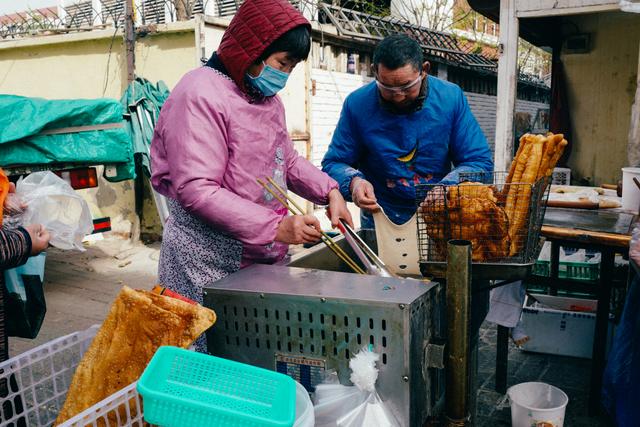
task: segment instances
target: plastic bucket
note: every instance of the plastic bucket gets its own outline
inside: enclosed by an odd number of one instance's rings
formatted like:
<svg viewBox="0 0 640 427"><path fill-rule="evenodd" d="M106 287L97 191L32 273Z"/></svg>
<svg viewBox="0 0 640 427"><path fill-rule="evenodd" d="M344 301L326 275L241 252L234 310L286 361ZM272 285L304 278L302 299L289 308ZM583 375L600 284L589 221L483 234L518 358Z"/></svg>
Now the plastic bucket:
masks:
<svg viewBox="0 0 640 427"><path fill-rule="evenodd" d="M564 422L566 406L569 400L566 394L558 388L548 384L539 382L529 382L517 384L508 389L507 394L509 398L511 409L512 427L562 427Z"/></svg>
<svg viewBox="0 0 640 427"><path fill-rule="evenodd" d="M633 180L635 176L640 182L640 168L630 167L626 167L621 169L623 173L622 196L622 205L623 209L638 212L640 205L640 190Z"/></svg>
<svg viewBox="0 0 640 427"><path fill-rule="evenodd" d="M308 393L304 387L300 383L296 382L296 415L294 427L314 427L315 423L314 408Z"/></svg>

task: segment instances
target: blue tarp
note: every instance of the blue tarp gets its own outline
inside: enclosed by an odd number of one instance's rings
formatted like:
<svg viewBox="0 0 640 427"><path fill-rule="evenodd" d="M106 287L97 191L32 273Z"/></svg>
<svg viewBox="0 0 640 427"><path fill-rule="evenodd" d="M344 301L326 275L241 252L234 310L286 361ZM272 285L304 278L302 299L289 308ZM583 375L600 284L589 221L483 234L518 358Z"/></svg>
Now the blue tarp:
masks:
<svg viewBox="0 0 640 427"><path fill-rule="evenodd" d="M615 420L618 427L635 427L640 426L640 283L640 277L636 276L628 291L624 308L619 325L617 328L605 371L603 383L603 405Z"/></svg>

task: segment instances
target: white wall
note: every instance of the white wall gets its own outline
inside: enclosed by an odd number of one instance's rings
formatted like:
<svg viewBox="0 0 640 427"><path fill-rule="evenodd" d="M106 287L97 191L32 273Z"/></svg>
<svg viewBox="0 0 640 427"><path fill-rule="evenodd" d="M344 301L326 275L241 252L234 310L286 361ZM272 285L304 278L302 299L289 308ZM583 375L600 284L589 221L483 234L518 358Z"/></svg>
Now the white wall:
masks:
<svg viewBox="0 0 640 427"><path fill-rule="evenodd" d="M311 161L319 167L321 161L329 146L335 128L338 122L342 105L346 97L352 92L371 80L371 78L359 75L328 71L314 68L311 72L311 78L315 83L315 94L311 98L312 105L311 112L311 140L312 146Z"/></svg>

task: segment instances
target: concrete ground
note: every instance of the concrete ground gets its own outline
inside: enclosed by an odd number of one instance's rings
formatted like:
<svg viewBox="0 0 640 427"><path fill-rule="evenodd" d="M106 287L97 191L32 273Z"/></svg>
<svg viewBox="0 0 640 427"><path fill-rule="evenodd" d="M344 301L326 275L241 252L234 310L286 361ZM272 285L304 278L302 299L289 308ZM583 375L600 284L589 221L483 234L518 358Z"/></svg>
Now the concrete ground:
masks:
<svg viewBox="0 0 640 427"><path fill-rule="evenodd" d="M117 239L108 239L85 245L86 252L62 251L53 248L47 251L45 278L44 284L47 307L47 311L43 325L36 339L9 338L10 355L16 355L60 336L84 329L103 321L113 300L123 285L127 285L133 288L151 289L157 280L157 267L160 243L147 246Z"/></svg>
<svg viewBox="0 0 640 427"><path fill-rule="evenodd" d="M103 240L87 245L87 252L64 252L52 249L47 254L45 278L45 288L48 311L41 331L35 340L10 338L10 354L16 355L52 339L100 323L106 315L110 305L121 286L126 285L136 288L149 289L156 283L159 244L146 246L119 240ZM511 346L509 354L509 385L527 381L542 381L558 386L568 394L570 399L565 423L565 427L607 426L611 425L605 417L591 418L587 416L587 400L590 360L524 353ZM478 426L510 426L510 411L508 407L499 407L504 398L493 390L494 384L496 328L486 323L481 330L479 362Z"/></svg>

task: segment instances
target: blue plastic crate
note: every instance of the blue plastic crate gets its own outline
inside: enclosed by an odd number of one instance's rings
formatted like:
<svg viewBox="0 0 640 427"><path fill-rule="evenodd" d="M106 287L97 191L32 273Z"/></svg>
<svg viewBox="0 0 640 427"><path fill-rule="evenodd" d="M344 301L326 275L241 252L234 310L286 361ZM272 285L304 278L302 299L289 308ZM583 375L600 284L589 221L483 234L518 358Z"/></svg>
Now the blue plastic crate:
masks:
<svg viewBox="0 0 640 427"><path fill-rule="evenodd" d="M189 351L175 347L164 346L159 348L138 382L138 392L143 398L145 422L166 427L217 426L215 427L291 427L295 420L295 381L288 376L272 371L216 357Z"/></svg>

